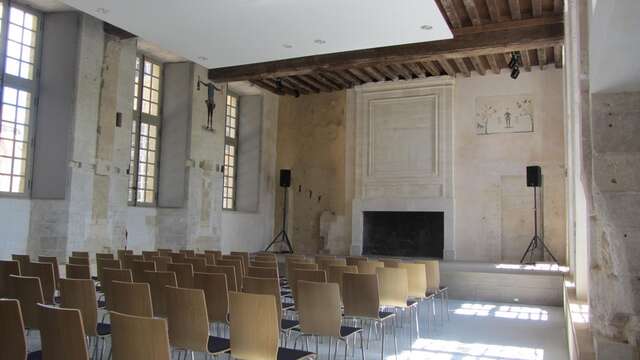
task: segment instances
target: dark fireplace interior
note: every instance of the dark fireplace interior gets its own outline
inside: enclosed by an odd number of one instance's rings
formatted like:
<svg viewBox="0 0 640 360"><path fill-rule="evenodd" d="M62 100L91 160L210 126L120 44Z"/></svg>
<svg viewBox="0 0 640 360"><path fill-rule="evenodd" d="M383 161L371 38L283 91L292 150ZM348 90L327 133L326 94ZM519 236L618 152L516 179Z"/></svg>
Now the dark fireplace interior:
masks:
<svg viewBox="0 0 640 360"><path fill-rule="evenodd" d="M378 255L408 257L418 257L443 258L444 234L444 212L402 212L370 211L364 213L363 238L363 254L368 255Z"/></svg>

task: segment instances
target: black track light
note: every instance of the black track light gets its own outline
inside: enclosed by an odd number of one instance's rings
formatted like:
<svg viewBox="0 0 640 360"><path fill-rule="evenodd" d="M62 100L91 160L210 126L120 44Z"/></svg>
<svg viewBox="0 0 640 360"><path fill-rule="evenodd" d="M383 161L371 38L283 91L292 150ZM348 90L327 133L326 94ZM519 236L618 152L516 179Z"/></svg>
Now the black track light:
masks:
<svg viewBox="0 0 640 360"><path fill-rule="evenodd" d="M510 75L512 79L517 79L520 73L519 67L517 65L512 68L511 75Z"/></svg>

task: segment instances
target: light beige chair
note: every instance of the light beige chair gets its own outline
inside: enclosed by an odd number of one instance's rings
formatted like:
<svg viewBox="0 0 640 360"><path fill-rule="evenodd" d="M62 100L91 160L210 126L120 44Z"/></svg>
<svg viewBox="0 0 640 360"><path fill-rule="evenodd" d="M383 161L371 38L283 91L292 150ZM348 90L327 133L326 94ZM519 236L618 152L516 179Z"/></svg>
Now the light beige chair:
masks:
<svg viewBox="0 0 640 360"><path fill-rule="evenodd" d="M109 299L110 307L112 311L135 316L148 317L153 317L153 309L149 283L132 283L128 282L112 281L111 286L111 298Z"/></svg>
<svg viewBox="0 0 640 360"><path fill-rule="evenodd" d="M216 265L208 265L206 268L206 273L224 274L226 277L228 291L237 291L239 288L236 273L236 269L234 266Z"/></svg>
<svg viewBox="0 0 640 360"><path fill-rule="evenodd" d="M187 357L190 351L193 357L193 352L204 353L207 357L210 355L218 355L229 351L230 347L228 339L212 336L209 335L209 324L204 290L198 289L186 289L168 286L166 289L167 303L167 316L169 331L169 336L170 344L173 348L185 351Z"/></svg>
<svg viewBox="0 0 640 360"><path fill-rule="evenodd" d="M444 321L445 315L447 320L449 319L448 304L448 287L441 284L440 279L440 262L437 260L422 260L415 262L425 264L427 281L427 295L432 295L436 298L440 298L441 306L441 321Z"/></svg>
<svg viewBox="0 0 640 360"><path fill-rule="evenodd" d="M346 260L347 265L353 265L357 266L359 262L368 260L368 258L364 256L348 256L347 255Z"/></svg>
<svg viewBox="0 0 640 360"><path fill-rule="evenodd" d="M40 334L42 350L45 359L50 360L89 360L89 356L85 342L85 335L81 313L79 309L65 309L47 305L37 304L38 320L40 326Z"/></svg>
<svg viewBox="0 0 640 360"><path fill-rule="evenodd" d="M186 256L186 254L182 253L170 253L169 256L172 260L172 263L184 263Z"/></svg>
<svg viewBox="0 0 640 360"><path fill-rule="evenodd" d="M193 288L193 275L194 273L192 264L187 263L171 263L167 265L167 271L175 272L177 281L178 287L185 288Z"/></svg>
<svg viewBox="0 0 640 360"><path fill-rule="evenodd" d="M298 254L288 254L286 255L285 256L285 263L287 263L291 261L303 262L307 262L309 261L306 257L306 256Z"/></svg>
<svg viewBox="0 0 640 360"><path fill-rule="evenodd" d="M279 282L277 278L269 278L245 277L243 283L244 285L243 292L255 294L272 295L276 298L276 307L279 309L283 308L281 298ZM290 335L292 330L298 326L299 322L296 320L282 319L282 313L281 310L278 314L278 323L280 324L280 328L285 334L284 340L285 347L287 344L287 340Z"/></svg>
<svg viewBox="0 0 640 360"><path fill-rule="evenodd" d="M204 252L205 254L209 254L213 255L216 260L221 259L222 257L222 252L219 250L205 250Z"/></svg>
<svg viewBox="0 0 640 360"><path fill-rule="evenodd" d="M29 255L17 254L12 254L11 258L15 261L18 261L20 264L21 273L24 274L24 273L28 267L28 265L31 261L30 257Z"/></svg>
<svg viewBox="0 0 640 360"><path fill-rule="evenodd" d="M102 292L103 290L107 310L113 310L111 306L112 282L114 281L127 282L131 283L133 281L131 271L128 269L118 269L104 268L102 272L103 280L102 278L101 284Z"/></svg>
<svg viewBox="0 0 640 360"><path fill-rule="evenodd" d="M121 261L122 264L124 264L125 256L128 255L133 255L133 250L128 250L118 249L117 252L117 259Z"/></svg>
<svg viewBox="0 0 640 360"><path fill-rule="evenodd" d="M152 257L152 260L155 264L156 271L167 271L167 264L172 263L172 261L171 257L167 256L155 256L157 257Z"/></svg>
<svg viewBox="0 0 640 360"><path fill-rule="evenodd" d="M274 296L234 292L230 292L230 338L231 352L234 358L243 359L278 360L296 360L308 358L315 358L315 354L308 352L278 347L279 334L278 313Z"/></svg>
<svg viewBox="0 0 640 360"><path fill-rule="evenodd" d="M301 280L305 281L322 282L327 282L326 272L322 270L314 270L296 269L292 271L290 278L289 285L291 289L294 301L297 302L297 285Z"/></svg>
<svg viewBox="0 0 640 360"><path fill-rule="evenodd" d="M90 264L90 258L88 257L76 257L72 256L68 258L68 264L78 265L82 265L89 266Z"/></svg>
<svg viewBox="0 0 640 360"><path fill-rule="evenodd" d="M267 261L254 260L250 262L252 267L273 268L278 268L278 266L277 262Z"/></svg>
<svg viewBox="0 0 640 360"><path fill-rule="evenodd" d="M36 305L40 303L44 303L44 299L39 277L30 277L26 276L10 275L10 281L14 292L15 298L20 301L22 313L22 317L24 321L24 325L26 329L39 329L38 320L37 309Z"/></svg>
<svg viewBox="0 0 640 360"><path fill-rule="evenodd" d="M194 273L194 288L199 289L204 291L209 323L219 326L226 327L229 323L229 304L227 278L224 273ZM221 334L223 333L222 329L218 328L218 333Z"/></svg>
<svg viewBox="0 0 640 360"><path fill-rule="evenodd" d="M316 258L316 262L318 265L319 270L323 270L327 271L331 266L346 266L346 260L344 259L330 258L319 258L321 259Z"/></svg>
<svg viewBox="0 0 640 360"><path fill-rule="evenodd" d="M166 317L167 313L167 309L166 300L167 302L166 287L168 286L177 287L177 282L175 272L169 271L159 272L161 271L146 271L145 278L150 285L151 297L153 306L154 316L159 317Z"/></svg>
<svg viewBox="0 0 640 360"><path fill-rule="evenodd" d="M357 264L358 269L358 273L365 274L376 274L376 269L378 268L385 267L383 262L379 261L371 260L367 261L359 261Z"/></svg>
<svg viewBox="0 0 640 360"><path fill-rule="evenodd" d="M250 277L267 278L279 279L278 273L278 269L275 267L271 268L267 267L260 267L250 266L248 269L248 273L246 274Z"/></svg>
<svg viewBox="0 0 640 360"><path fill-rule="evenodd" d="M4 299L0 298L0 319L2 319L2 326L0 326L0 348L2 352L3 359L30 360L41 359L41 352L39 351L29 354L27 352L27 344L24 329L24 325L19 301L15 299Z"/></svg>
<svg viewBox="0 0 640 360"><path fill-rule="evenodd" d="M77 257L88 258L90 257L89 252L85 251L72 251L72 257Z"/></svg>
<svg viewBox="0 0 640 360"><path fill-rule="evenodd" d="M147 282L145 275L147 271L156 271L155 263L152 261L146 261L134 260L131 267L133 279L134 282Z"/></svg>
<svg viewBox="0 0 640 360"><path fill-rule="evenodd" d="M394 309L395 312L408 310L410 314L410 323L415 321L416 339L419 333L417 302L413 300L409 300L409 294L407 269L402 268L377 268L376 271L378 279L378 286L380 302L380 307ZM410 343L413 344L413 331L414 327L411 323L410 338Z"/></svg>
<svg viewBox="0 0 640 360"><path fill-rule="evenodd" d="M105 268L116 269L121 269L121 264L120 260L111 259L105 258L97 258L96 261L97 275L98 281L102 282L101 283L101 286L103 286L102 283L104 279L103 276L103 272Z"/></svg>
<svg viewBox="0 0 640 360"><path fill-rule="evenodd" d="M44 263L48 263L52 264L54 272L55 284L55 289L59 289L60 274L59 273L59 265L57 257L53 256L39 256L38 258L38 262Z"/></svg>
<svg viewBox="0 0 640 360"><path fill-rule="evenodd" d="M321 261L334 260L338 258L334 255L325 255L317 254L319 255L315 255L315 262L319 264L320 264Z"/></svg>
<svg viewBox="0 0 640 360"><path fill-rule="evenodd" d="M105 260L113 260L115 259L114 254L110 253L96 253L96 260L100 259Z"/></svg>
<svg viewBox="0 0 640 360"><path fill-rule="evenodd" d="M238 256L242 257L243 261L243 267L245 276L248 272L248 268L250 264L250 254L247 252L236 251L232 251L231 250L230 255L234 256Z"/></svg>
<svg viewBox="0 0 640 360"><path fill-rule="evenodd" d="M185 257L194 257L196 251L192 250L182 249L184 250L179 250L179 254L180 253L185 255Z"/></svg>
<svg viewBox="0 0 640 360"><path fill-rule="evenodd" d="M343 277L344 291L343 295L344 313L344 317L373 322L381 325L381 332L382 336L381 343L381 359L384 360L385 332L385 326L387 321L393 321L396 313L380 311L380 301L377 274L366 274L344 273ZM395 356L397 359L397 341L396 328L392 322L391 326L393 330L394 342Z"/></svg>
<svg viewBox="0 0 640 360"><path fill-rule="evenodd" d="M334 337L336 340L336 352L338 345L338 341L343 341L345 345L345 360L348 352L348 340L354 337L354 345L356 335L360 334L360 342L362 359L364 360L363 332L361 328L342 325L342 315L339 290L338 284L307 281L299 280L297 284L297 292L296 307L299 314L300 328L302 336L314 336L316 339L316 353L318 348L318 337L330 337L329 349L331 349L331 342Z"/></svg>
<svg viewBox="0 0 640 360"><path fill-rule="evenodd" d="M10 279L10 275L21 275L20 268L20 263L16 260L0 260L0 298L12 298L14 293L12 288Z"/></svg>
<svg viewBox="0 0 640 360"><path fill-rule="evenodd" d="M122 268L125 269L129 269L133 271L133 262L136 261L144 261L144 259L142 255L125 254L122 263Z"/></svg>
<svg viewBox="0 0 640 360"><path fill-rule="evenodd" d="M152 258L155 257L160 256L160 255L159 251L142 251L143 260L146 261L152 261Z"/></svg>
<svg viewBox="0 0 640 360"><path fill-rule="evenodd" d="M184 263L188 263L192 265L194 273L195 272L205 272L206 266L206 258L194 257L186 257L184 261Z"/></svg>
<svg viewBox="0 0 640 360"><path fill-rule="evenodd" d="M427 294L426 269L425 264L403 262L398 266L407 270L409 298L418 301L418 303L430 301L431 309L427 308L428 309L426 318L427 322L427 329L430 329L432 315L435 321L435 305L434 296L431 294Z"/></svg>
<svg viewBox="0 0 640 360"><path fill-rule="evenodd" d="M254 256L254 257L253 261L262 262L266 262L274 264L277 264L277 258L275 254L267 253L259 253Z"/></svg>
<svg viewBox="0 0 640 360"><path fill-rule="evenodd" d="M393 268L398 268L402 262L402 260L396 259L382 259L383 264L384 262L384 267Z"/></svg>
<svg viewBox="0 0 640 360"><path fill-rule="evenodd" d="M39 277L45 304L54 304L55 286L55 279L54 274L53 265L49 263L33 262L28 264L27 269L23 274L27 276Z"/></svg>
<svg viewBox="0 0 640 360"><path fill-rule="evenodd" d="M91 280L90 267L85 265L66 264L65 269L65 275L67 279L84 279Z"/></svg>
<svg viewBox="0 0 640 360"><path fill-rule="evenodd" d="M342 266L330 266L327 272L327 282L337 283L339 285L341 297L344 292L343 285L343 274L348 273L358 273L357 266L353 265L346 265Z"/></svg>
<svg viewBox="0 0 640 360"><path fill-rule="evenodd" d="M148 317L133 316L116 312L111 312L112 338L112 348L113 360L171 360L170 349L168 335L168 329L166 320Z"/></svg>
<svg viewBox="0 0 640 360"><path fill-rule="evenodd" d="M242 286L242 280L244 276L244 271L242 263L242 258L240 257L229 258L229 255L224 255L222 259L216 260L216 266L233 266L235 270L236 277L236 281L237 289L241 290Z"/></svg>
<svg viewBox="0 0 640 360"><path fill-rule="evenodd" d="M163 248L159 248L158 250L157 248L158 256L165 257L170 257L170 254L174 252L173 251L172 249Z"/></svg>

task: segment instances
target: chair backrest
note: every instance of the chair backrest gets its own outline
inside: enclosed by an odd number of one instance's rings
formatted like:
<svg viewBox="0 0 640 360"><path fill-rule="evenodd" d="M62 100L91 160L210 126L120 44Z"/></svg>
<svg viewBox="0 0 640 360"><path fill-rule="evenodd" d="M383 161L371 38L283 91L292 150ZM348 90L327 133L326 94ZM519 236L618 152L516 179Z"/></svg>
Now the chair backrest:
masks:
<svg viewBox="0 0 640 360"><path fill-rule="evenodd" d="M125 254L122 263L122 268L127 269L131 269L133 272L133 262L136 261L144 261L144 259L142 255Z"/></svg>
<svg viewBox="0 0 640 360"><path fill-rule="evenodd" d="M31 262L27 267L27 271L23 272L24 275L31 276L39 277L45 304L54 304L55 286L55 279L54 274L53 265L49 263Z"/></svg>
<svg viewBox="0 0 640 360"><path fill-rule="evenodd" d="M249 266L247 275L251 277L266 278L272 278L277 279L279 278L278 273L278 269L275 267L271 268L267 267L261 267Z"/></svg>
<svg viewBox="0 0 640 360"><path fill-rule="evenodd" d="M188 349L198 352L207 352L207 347L209 335L209 324L204 290L200 289L186 289L174 287L166 287L167 301L167 318L169 330L169 335L170 345L174 347Z"/></svg>
<svg viewBox="0 0 640 360"><path fill-rule="evenodd" d="M103 275L103 271L105 268L116 269L121 269L121 264L120 260L104 258L97 258L96 261L97 272L97 276L98 280L102 282L104 278Z"/></svg>
<svg viewBox="0 0 640 360"><path fill-rule="evenodd" d="M132 275L130 269L108 268L104 268L102 273L103 278L101 282L101 287L105 297L106 306L107 310L113 310L111 307L112 281L128 282L132 282Z"/></svg>
<svg viewBox="0 0 640 360"><path fill-rule="evenodd" d="M167 255L172 259L172 263L184 263L186 256L184 253L171 253Z"/></svg>
<svg viewBox="0 0 640 360"><path fill-rule="evenodd" d="M357 266L353 265L346 265L342 266L330 266L327 272L327 282L337 283L339 285L341 297L344 292L343 287L343 274L348 273L358 273Z"/></svg>
<svg viewBox="0 0 640 360"><path fill-rule="evenodd" d="M111 312L112 342L112 352L113 360L126 360L130 359L143 360L171 360L168 329L166 320L156 318L133 316L116 312Z"/></svg>
<svg viewBox="0 0 640 360"><path fill-rule="evenodd" d="M282 307L279 280L275 278L267 278L249 277L245 277L243 283L244 285L243 292L255 294L272 295L276 298L276 306L279 310ZM278 319L280 324L282 312L278 312Z"/></svg>
<svg viewBox="0 0 640 360"><path fill-rule="evenodd" d="M254 261L259 262L267 262L275 264L277 264L277 258L275 254L257 253L254 257Z"/></svg>
<svg viewBox="0 0 640 360"><path fill-rule="evenodd" d="M235 270L236 280L236 289L240 290L242 287L242 279L244 275L244 272L241 259L234 259L224 258L216 260L216 266L233 266Z"/></svg>
<svg viewBox="0 0 640 360"><path fill-rule="evenodd" d="M172 249L164 248L157 248L158 256L166 257L170 257L170 254L174 252L173 251Z"/></svg>
<svg viewBox="0 0 640 360"><path fill-rule="evenodd" d="M382 259L383 264L384 262L384 267L393 268L398 268L402 262L402 260L394 259Z"/></svg>
<svg viewBox="0 0 640 360"><path fill-rule="evenodd" d="M381 306L399 307L403 308L407 307L408 291L408 285L407 270L403 268L377 268L378 284L380 303Z"/></svg>
<svg viewBox="0 0 640 360"><path fill-rule="evenodd" d="M143 261L135 260L132 264L132 274L134 282L147 282L145 275L145 271L156 271L155 263L152 261Z"/></svg>
<svg viewBox="0 0 640 360"><path fill-rule="evenodd" d="M377 268L384 267L384 263L380 261L377 261L374 260L370 261L361 261L357 263L358 269L358 273L367 274L375 274Z"/></svg>
<svg viewBox="0 0 640 360"><path fill-rule="evenodd" d="M85 251L72 251L72 257L81 257L88 258L90 257L89 252Z"/></svg>
<svg viewBox="0 0 640 360"><path fill-rule="evenodd" d="M9 279L9 275L21 275L20 267L20 263L16 260L0 260L0 298L12 298L14 293L12 287L12 283Z"/></svg>
<svg viewBox="0 0 640 360"><path fill-rule="evenodd" d="M203 255L206 261L206 265L215 265L216 263L216 259L215 254L207 253L203 254Z"/></svg>
<svg viewBox="0 0 640 360"><path fill-rule="evenodd" d="M206 268L206 273L222 274L226 275L226 279L228 291L237 291L239 288L236 274L236 270L234 266L218 265L208 265Z"/></svg>
<svg viewBox="0 0 640 360"><path fill-rule="evenodd" d="M156 271L167 271L167 264L172 263L172 261L171 257L167 256L156 256L151 258L153 259L152 260L155 264Z"/></svg>
<svg viewBox="0 0 640 360"><path fill-rule="evenodd" d="M65 275L67 279L86 279L91 280L90 267L86 265L82 265L66 264L65 267Z"/></svg>
<svg viewBox="0 0 640 360"><path fill-rule="evenodd" d="M177 282L175 272L169 271L146 271L145 278L150 285L151 297L153 306L154 316L159 317L163 317L167 315L166 296L166 286L170 286L177 287Z"/></svg>
<svg viewBox="0 0 640 360"><path fill-rule="evenodd" d="M117 259L119 259L124 265L125 256L128 255L133 255L133 250L129 250L119 249L117 251Z"/></svg>
<svg viewBox="0 0 640 360"><path fill-rule="evenodd" d="M244 272L245 276L247 274L249 265L250 265L250 255L248 252L232 251L231 250L230 255L235 256L241 256L243 260Z"/></svg>
<svg viewBox="0 0 640 360"><path fill-rule="evenodd" d="M368 260L368 258L364 256L348 256L347 255L346 260L347 265L353 265L357 266L359 262Z"/></svg>
<svg viewBox="0 0 640 360"><path fill-rule="evenodd" d="M319 254L314 257L316 263L320 264L321 261L334 260L338 258L334 255L321 255Z"/></svg>
<svg viewBox="0 0 640 360"><path fill-rule="evenodd" d="M298 285L300 281L320 282L323 283L327 282L326 272L323 270L310 270L298 269L293 271L294 276L292 281L290 276L289 285L291 288L294 300L297 301L298 297Z"/></svg>
<svg viewBox="0 0 640 360"><path fill-rule="evenodd" d="M68 258L68 264L79 265L84 265L89 266L90 264L90 258L88 257L76 257L72 256Z"/></svg>
<svg viewBox="0 0 640 360"><path fill-rule="evenodd" d="M293 274L295 270L318 270L318 265L314 263L292 261L288 262L287 262L286 266L287 272L287 277L295 276L295 274Z"/></svg>
<svg viewBox="0 0 640 360"><path fill-rule="evenodd" d="M149 317L153 317L153 309L149 283L136 283L128 282L112 281L111 286L111 303L110 307L112 311L136 316Z"/></svg>
<svg viewBox="0 0 640 360"><path fill-rule="evenodd" d="M334 283L326 283L306 281L298 281L297 288L298 296L296 300L296 308L299 315L300 327L303 333L321 336L326 336L339 337L342 317L339 289L338 285Z"/></svg>
<svg viewBox="0 0 640 360"><path fill-rule="evenodd" d="M53 256L39 256L38 258L38 262L45 263L51 263L53 267L54 272L55 286L56 289L59 289L60 274L59 273L59 265L57 257Z"/></svg>
<svg viewBox="0 0 640 360"><path fill-rule="evenodd" d="M13 254L12 253L11 259L17 261L21 264L20 265L21 274L24 274L28 267L28 265L31 261L29 255Z"/></svg>
<svg viewBox="0 0 640 360"><path fill-rule="evenodd" d="M216 260L222 258L222 251L218 250L205 250L204 253L207 254L212 254Z"/></svg>
<svg viewBox="0 0 640 360"><path fill-rule="evenodd" d="M240 255L223 255L221 260L239 260L240 264L241 264L242 276L245 276L246 274L246 267L244 257Z"/></svg>
<svg viewBox="0 0 640 360"><path fill-rule="evenodd" d="M206 265L206 258L194 257L186 257L184 261L184 263L188 263L192 265L194 273L195 272L205 272Z"/></svg>
<svg viewBox="0 0 640 360"><path fill-rule="evenodd" d="M84 331L87 336L97 336L97 308L95 288L92 280L88 279L61 279L61 287L60 291L61 299L61 308L79 309L82 316L84 327Z"/></svg>
<svg viewBox="0 0 640 360"><path fill-rule="evenodd" d="M204 290L206 304L208 312L209 322L218 322L227 323L229 311L229 294L226 275L223 273L198 273L200 272L194 274L194 288Z"/></svg>
<svg viewBox="0 0 640 360"><path fill-rule="evenodd" d="M143 260L146 261L152 261L152 258L160 255L158 251L142 251Z"/></svg>
<svg viewBox="0 0 640 360"><path fill-rule="evenodd" d="M187 257L193 257L195 255L195 251L193 250L183 249L178 252L181 253L185 255Z"/></svg>
<svg viewBox="0 0 640 360"><path fill-rule="evenodd" d="M427 289L425 264L409 263L401 263L399 267L407 270L408 286L409 296L412 297L421 298L425 297Z"/></svg>
<svg viewBox="0 0 640 360"><path fill-rule="evenodd" d="M42 350L45 359L50 360L89 360L89 357L85 341L86 335L84 331L83 321L80 310L76 309L61 308L38 304L38 320L40 324L40 334Z"/></svg>
<svg viewBox="0 0 640 360"><path fill-rule="evenodd" d="M378 318L380 305L377 274L363 274L345 273L343 276L344 292L342 296L344 307L344 315L347 316L371 318Z"/></svg>
<svg viewBox="0 0 640 360"><path fill-rule="evenodd" d="M114 260L115 258L113 253L96 253L96 260L100 259L107 260Z"/></svg>
<svg viewBox="0 0 640 360"><path fill-rule="evenodd" d="M332 266L346 266L346 260L344 259L330 258L319 258L321 259L316 258L316 261L320 270L327 270Z"/></svg>
<svg viewBox="0 0 640 360"><path fill-rule="evenodd" d="M308 261L306 257L306 256L298 254L288 254L286 255L285 256L285 262L287 262L287 263L291 261L303 262Z"/></svg>
<svg viewBox="0 0 640 360"><path fill-rule="evenodd" d="M263 295L234 292L230 292L230 338L231 352L235 358L246 359L277 360L279 334L278 311L274 297L270 295Z"/></svg>
<svg viewBox="0 0 640 360"><path fill-rule="evenodd" d="M254 260L251 262L251 266L253 267L272 268L278 268L278 266L277 262L268 261Z"/></svg>
<svg viewBox="0 0 640 360"><path fill-rule="evenodd" d="M21 304L22 316L25 328L30 329L38 329L38 322L37 309L36 305L39 303L44 303L40 279L37 277L10 275L10 279L14 292L15 298L20 301Z"/></svg>
<svg viewBox="0 0 640 360"><path fill-rule="evenodd" d="M430 291L434 291L440 289L440 262L437 260L421 260L415 262L425 264L426 279L427 285L427 289Z"/></svg>
<svg viewBox="0 0 640 360"><path fill-rule="evenodd" d="M2 349L3 358L10 359L27 360L27 346L24 331L24 325L19 301L15 299L4 299L0 298L0 319L2 319L2 326L0 326L0 349Z"/></svg>
<svg viewBox="0 0 640 360"><path fill-rule="evenodd" d="M176 273L176 276L178 287L185 288L193 288L193 276L194 272L193 269L193 265L188 263L171 263L167 265L167 271L172 271Z"/></svg>

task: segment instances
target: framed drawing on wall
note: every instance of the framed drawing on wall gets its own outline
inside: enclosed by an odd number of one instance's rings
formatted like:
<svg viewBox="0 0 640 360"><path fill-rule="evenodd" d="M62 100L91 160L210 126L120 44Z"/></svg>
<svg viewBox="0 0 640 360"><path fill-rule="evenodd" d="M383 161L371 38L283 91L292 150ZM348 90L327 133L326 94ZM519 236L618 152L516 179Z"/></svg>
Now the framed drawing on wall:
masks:
<svg viewBox="0 0 640 360"><path fill-rule="evenodd" d="M481 135L485 135L505 133L521 133L534 131L534 109L532 95L515 95L513 96L502 96L476 97L476 134Z"/></svg>

